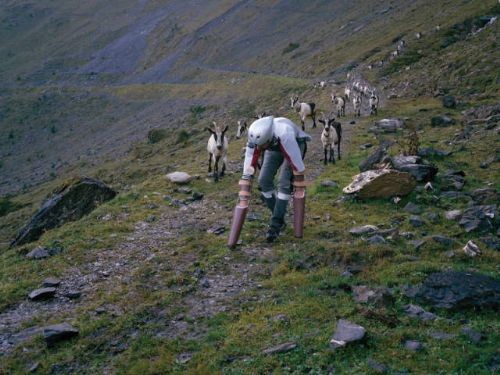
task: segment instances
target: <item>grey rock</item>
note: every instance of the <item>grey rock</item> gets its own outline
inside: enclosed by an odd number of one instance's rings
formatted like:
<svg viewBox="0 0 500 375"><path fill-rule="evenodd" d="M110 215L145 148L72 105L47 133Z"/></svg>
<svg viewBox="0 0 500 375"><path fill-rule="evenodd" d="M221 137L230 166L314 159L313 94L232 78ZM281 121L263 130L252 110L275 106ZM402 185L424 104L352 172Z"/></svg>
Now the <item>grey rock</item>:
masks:
<svg viewBox="0 0 500 375"><path fill-rule="evenodd" d="M338 187L338 183L334 181L330 180L325 180L321 182L321 186L324 187L329 187L334 188Z"/></svg>
<svg viewBox="0 0 500 375"><path fill-rule="evenodd" d="M424 164L407 164L395 169L408 173L412 176L419 182L427 182L431 181L438 172L438 168L432 165Z"/></svg>
<svg viewBox="0 0 500 375"><path fill-rule="evenodd" d="M190 182L193 178L193 177L188 174L189 173L178 171L174 172L173 172L166 175L166 178L170 181L176 184L186 184Z"/></svg>
<svg viewBox="0 0 500 375"><path fill-rule="evenodd" d="M50 248L43 247L41 246L37 246L30 252L25 256L29 259L41 259L48 258L48 257L56 255L62 252L62 249L58 247Z"/></svg>
<svg viewBox="0 0 500 375"><path fill-rule="evenodd" d="M76 299L80 298L81 294L81 292L76 290L70 290L65 293L64 292L64 296L70 299Z"/></svg>
<svg viewBox="0 0 500 375"><path fill-rule="evenodd" d="M192 189L187 187L181 187L177 189L176 190L180 193L186 194L190 194L192 193Z"/></svg>
<svg viewBox="0 0 500 375"><path fill-rule="evenodd" d="M425 241L423 240L413 240L409 242L416 250L421 249L419 248L425 244Z"/></svg>
<svg viewBox="0 0 500 375"><path fill-rule="evenodd" d="M272 317L271 317L270 321L274 323L282 324L285 325L289 325L290 323L290 319L287 315L283 313L280 313L276 315Z"/></svg>
<svg viewBox="0 0 500 375"><path fill-rule="evenodd" d="M470 341L477 344L480 343L483 337L481 333L475 330L470 327L462 327L461 332L463 334L468 337Z"/></svg>
<svg viewBox="0 0 500 375"><path fill-rule="evenodd" d="M204 194L203 193L195 192L194 192L191 197L190 200L193 202L202 200L204 198Z"/></svg>
<svg viewBox="0 0 500 375"><path fill-rule="evenodd" d="M439 235L434 235L430 236L430 239L435 242L446 247L450 247L456 244L455 240L452 239L443 235L441 235L437 234Z"/></svg>
<svg viewBox="0 0 500 375"><path fill-rule="evenodd" d="M51 198L44 202L36 214L31 218L30 222L23 227L12 242L10 246L16 246L37 240L46 231L60 226L68 222L77 220L91 212L99 205L115 197L117 193L100 181L84 177L71 184L64 186L55 192Z"/></svg>
<svg viewBox="0 0 500 375"><path fill-rule="evenodd" d="M416 299L437 307L448 309L475 308L489 308L498 309L500 306L500 280L477 273L470 273L450 271L445 272L438 272L431 274L417 290L415 294Z"/></svg>
<svg viewBox="0 0 500 375"><path fill-rule="evenodd" d="M368 156L368 158L363 161L359 164L359 168L360 172L363 172L374 169L378 169L375 167L380 164L385 160L389 160L386 147L382 146L376 149L373 153Z"/></svg>
<svg viewBox="0 0 500 375"><path fill-rule="evenodd" d="M259 214L255 212L249 212L246 219L251 222L256 221L258 221L262 219L262 216Z"/></svg>
<svg viewBox="0 0 500 375"><path fill-rule="evenodd" d="M207 230L207 233L216 234L214 235L219 235L223 234L226 230L226 229L224 226L216 225Z"/></svg>
<svg viewBox="0 0 500 375"><path fill-rule="evenodd" d="M462 215L462 211L460 210L451 210L445 212L445 217L446 219L455 221L460 219Z"/></svg>
<svg viewBox="0 0 500 375"><path fill-rule="evenodd" d="M456 101L455 97L451 95L444 95L442 98L442 103L445 108L455 108L456 104L457 104Z"/></svg>
<svg viewBox="0 0 500 375"><path fill-rule="evenodd" d="M440 218L439 214L434 212L429 212L425 214L426 219L430 221L431 223L435 223L439 222Z"/></svg>
<svg viewBox="0 0 500 375"><path fill-rule="evenodd" d="M463 189L465 182L465 175L463 172L459 171L460 172L449 173L445 174L441 179L441 189L442 191L446 191L455 190L460 191Z"/></svg>
<svg viewBox="0 0 500 375"><path fill-rule="evenodd" d="M73 337L78 335L79 333L78 329L77 329L68 323L59 324L43 327L43 336L45 341L48 346L52 346L58 342L69 339Z"/></svg>
<svg viewBox="0 0 500 375"><path fill-rule="evenodd" d="M365 328L361 326L351 322L347 320L342 319L338 321L336 329L334 334L330 341L330 347L335 348L343 347L348 344L348 343L358 341L363 339L366 333Z"/></svg>
<svg viewBox="0 0 500 375"><path fill-rule="evenodd" d="M34 337L42 333L43 329L44 328L40 327L34 326L36 327L30 327L19 332L15 334L8 338L8 342L15 345L30 340Z"/></svg>
<svg viewBox="0 0 500 375"><path fill-rule="evenodd" d="M470 193L471 198L472 197L473 201L479 205L488 205L495 204L499 202L500 202L500 196L499 192L495 189L491 188L480 188L482 189L477 189Z"/></svg>
<svg viewBox="0 0 500 375"><path fill-rule="evenodd" d="M362 145L361 144L360 149L365 150L372 147L373 145L370 143L366 143Z"/></svg>
<svg viewBox="0 0 500 375"><path fill-rule="evenodd" d="M490 248L495 250L498 251L500 250L500 240L496 237L491 236L487 236L485 237L481 237L479 240L484 243L484 244Z"/></svg>
<svg viewBox="0 0 500 375"><path fill-rule="evenodd" d="M354 276L353 273L349 272L351 271L346 270L342 272L341 276L345 278L350 278Z"/></svg>
<svg viewBox="0 0 500 375"><path fill-rule="evenodd" d="M268 354L268 355L281 353L285 353L293 350L297 348L297 344L294 342L288 342L272 347L268 348L264 350L263 349L263 354Z"/></svg>
<svg viewBox="0 0 500 375"><path fill-rule="evenodd" d="M423 345L421 342L414 340L408 340L404 342L404 348L411 351L419 351L423 349Z"/></svg>
<svg viewBox="0 0 500 375"><path fill-rule="evenodd" d="M444 115L438 115L440 116L435 116L431 118L431 126L436 127L444 127L453 125L457 122L454 119Z"/></svg>
<svg viewBox="0 0 500 375"><path fill-rule="evenodd" d="M30 300L35 301L43 300L52 298L54 297L56 292L56 288L50 287L45 287L47 288L43 288L37 289L31 292L28 296Z"/></svg>
<svg viewBox="0 0 500 375"><path fill-rule="evenodd" d="M386 243L386 240L382 236L377 234L377 235L372 236L367 239L367 242L370 244L376 245L378 244L382 244Z"/></svg>
<svg viewBox="0 0 500 375"><path fill-rule="evenodd" d="M380 363L372 359L368 359L367 364L368 367L376 373L380 374L384 374L388 372L389 370L389 368L383 364Z"/></svg>
<svg viewBox="0 0 500 375"><path fill-rule="evenodd" d="M61 281L60 279L51 277L44 279L44 280L42 284L43 287L57 287L60 285Z"/></svg>
<svg viewBox="0 0 500 375"><path fill-rule="evenodd" d="M372 131L376 133L394 133L398 131L396 130L402 129L405 125L403 120L398 118L386 118L375 122Z"/></svg>
<svg viewBox="0 0 500 375"><path fill-rule="evenodd" d="M416 305L410 304L405 306L405 313L411 317L417 318L423 321L435 320L437 317L436 315L423 309L422 307Z"/></svg>
<svg viewBox="0 0 500 375"><path fill-rule="evenodd" d="M395 196L404 196L410 193L416 186L416 182L410 174L404 173L389 169L383 169L379 170L370 170L362 173L354 177L354 181L348 186L343 189L344 194L356 194L360 199L379 198L389 198Z"/></svg>
<svg viewBox="0 0 500 375"><path fill-rule="evenodd" d="M438 331L431 331L430 333L429 331L429 336L437 340L448 340L458 337L456 336L458 335L449 333Z"/></svg>
<svg viewBox="0 0 500 375"><path fill-rule="evenodd" d="M194 354L185 352L180 354L176 357L176 362L180 364L185 364L189 362L192 358L193 355Z"/></svg>
<svg viewBox="0 0 500 375"><path fill-rule="evenodd" d="M422 212L422 209L418 206L412 202L408 202L403 209L403 211L418 215Z"/></svg>
<svg viewBox="0 0 500 375"><path fill-rule="evenodd" d="M359 286L354 286L352 287L354 299L357 303L363 303L380 306L387 306L393 303L394 299L388 288L371 288L367 286L361 285Z"/></svg>
<svg viewBox="0 0 500 375"><path fill-rule="evenodd" d="M444 157L449 156L453 153L449 151L444 151L436 149L430 147L428 148L422 148L418 150L418 156L423 157Z"/></svg>
<svg viewBox="0 0 500 375"><path fill-rule="evenodd" d="M363 225L365 226L360 226L351 228L349 232L351 234L357 236L376 233L380 230L377 226L371 225Z"/></svg>
<svg viewBox="0 0 500 375"><path fill-rule="evenodd" d="M485 232L493 230L495 227L495 220L497 212L497 205L482 205L480 206L473 206L469 208L464 211L459 223L464 229L466 233L473 231Z"/></svg>
<svg viewBox="0 0 500 375"><path fill-rule="evenodd" d="M482 252L475 242L474 244L473 240L469 240L463 249L464 253L470 257L474 257L478 256L482 254Z"/></svg>
<svg viewBox="0 0 500 375"><path fill-rule="evenodd" d="M410 224L415 227L420 227L424 225L425 225L425 223L420 217L416 215L411 215L409 219Z"/></svg>

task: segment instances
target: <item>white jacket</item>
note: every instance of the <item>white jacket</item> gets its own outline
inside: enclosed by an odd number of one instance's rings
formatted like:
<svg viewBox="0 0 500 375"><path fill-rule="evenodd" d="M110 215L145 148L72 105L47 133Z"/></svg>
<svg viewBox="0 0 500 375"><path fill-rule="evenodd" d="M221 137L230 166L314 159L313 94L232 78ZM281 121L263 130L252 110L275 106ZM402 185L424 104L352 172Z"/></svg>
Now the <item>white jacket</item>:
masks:
<svg viewBox="0 0 500 375"><path fill-rule="evenodd" d="M311 137L294 124L291 120L283 117L273 118L273 140L277 142L281 151L294 171L301 173L306 169L302 159L302 153L296 140L301 139L305 141L310 141ZM248 178L251 174L252 176L258 161L261 150L253 145L247 143L243 172L243 178Z"/></svg>

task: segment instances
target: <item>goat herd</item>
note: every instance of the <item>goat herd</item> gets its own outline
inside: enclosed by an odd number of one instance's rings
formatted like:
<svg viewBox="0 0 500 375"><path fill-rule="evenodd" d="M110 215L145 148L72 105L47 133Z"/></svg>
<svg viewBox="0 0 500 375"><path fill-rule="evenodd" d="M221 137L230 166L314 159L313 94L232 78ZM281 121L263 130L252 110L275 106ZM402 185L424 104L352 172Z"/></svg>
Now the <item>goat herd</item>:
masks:
<svg viewBox="0 0 500 375"><path fill-rule="evenodd" d="M331 96L331 100L335 109L327 117L322 111L321 118L317 120L323 125L323 130L321 134L321 142L323 147L324 155L323 161L325 165L329 162L335 163L334 146L337 145L337 157L341 160L340 149L340 145L342 137L342 130L341 123L335 120L334 115L335 111L338 118L345 117L346 102L351 101L355 118L361 116L361 106L364 98L368 98L368 102L370 111L370 115L376 115L379 103L379 98L374 87L362 79L354 79L347 75L348 80L344 90L344 95L338 95L332 91ZM224 175L227 163L228 139L226 133L228 129L227 125L223 128L213 121L213 128L204 128L211 133L207 145L207 150L209 155L208 174L213 173L215 182ZM300 102L297 95L291 97L291 108L295 109L298 113L301 121L302 130L305 130L305 122L310 118L313 123L312 127L316 128L316 104L312 102ZM237 123L237 129L236 138L238 139L246 133L248 125L246 120L239 120ZM326 88L326 81L320 81L319 87ZM267 116L267 113L260 113L256 118ZM220 174L219 171L219 163L222 158L222 164Z"/></svg>

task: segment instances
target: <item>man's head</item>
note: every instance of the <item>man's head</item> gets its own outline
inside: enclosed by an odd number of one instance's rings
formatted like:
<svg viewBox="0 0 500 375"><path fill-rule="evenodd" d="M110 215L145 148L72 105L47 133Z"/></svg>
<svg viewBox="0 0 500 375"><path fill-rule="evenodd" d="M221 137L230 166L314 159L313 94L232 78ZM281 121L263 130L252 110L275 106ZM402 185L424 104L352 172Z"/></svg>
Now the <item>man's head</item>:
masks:
<svg viewBox="0 0 500 375"><path fill-rule="evenodd" d="M248 142L260 148L264 148L272 140L273 136L273 116L267 116L259 119L253 122L250 126L248 130Z"/></svg>

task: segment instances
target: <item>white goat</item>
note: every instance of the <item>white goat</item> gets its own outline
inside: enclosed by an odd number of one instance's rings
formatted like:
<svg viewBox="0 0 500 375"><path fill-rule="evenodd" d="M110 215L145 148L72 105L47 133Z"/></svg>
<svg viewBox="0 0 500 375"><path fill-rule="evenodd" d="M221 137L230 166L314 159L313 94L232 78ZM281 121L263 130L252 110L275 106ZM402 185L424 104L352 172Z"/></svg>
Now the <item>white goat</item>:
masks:
<svg viewBox="0 0 500 375"><path fill-rule="evenodd" d="M239 139L246 133L247 129L247 121L242 119L237 121L237 129L236 138Z"/></svg>
<svg viewBox="0 0 500 375"><path fill-rule="evenodd" d="M350 99L351 90L349 86L346 86L344 90L344 94L346 95L344 95L347 100L351 100Z"/></svg>
<svg viewBox="0 0 500 375"><path fill-rule="evenodd" d="M214 165L213 170L214 171L213 175L216 182L220 177L224 176L225 171L227 162L228 140L224 133L229 129L227 125L223 130L213 121L214 129L208 127L204 128L209 131L211 134L207 144L207 149L209 156L208 174L212 172L212 160ZM222 157L222 170L219 176L219 161Z"/></svg>
<svg viewBox="0 0 500 375"><path fill-rule="evenodd" d="M340 96L336 96L335 93L332 93L331 96L332 102L335 106L337 111L337 116L340 117L345 116L345 100L344 98Z"/></svg>
<svg viewBox="0 0 500 375"><path fill-rule="evenodd" d="M299 114L301 120L302 130L305 130L305 122L308 117L312 118L313 124L313 128L317 127L316 126L316 122L315 118L316 116L315 107L316 107L315 103L311 103L299 102L299 97L296 95L291 97L291 107L295 109Z"/></svg>
<svg viewBox="0 0 500 375"><path fill-rule="evenodd" d="M321 136L321 141L323 146L324 154L324 163L325 165L329 162L335 163L334 150L334 145L337 145L338 149L338 159L341 160L340 150L340 146L342 131L340 122L335 122L334 117L330 115L331 119L327 119L323 113L323 118L318 121L323 124L324 127ZM328 150L330 154L328 158Z"/></svg>
<svg viewBox="0 0 500 375"><path fill-rule="evenodd" d="M373 115L377 115L379 101L379 97L374 93L373 91L369 99L370 115L375 114Z"/></svg>
<svg viewBox="0 0 500 375"><path fill-rule="evenodd" d="M361 95L355 95L353 98L352 102L354 111L354 116L356 116L360 117L362 100L361 97Z"/></svg>

